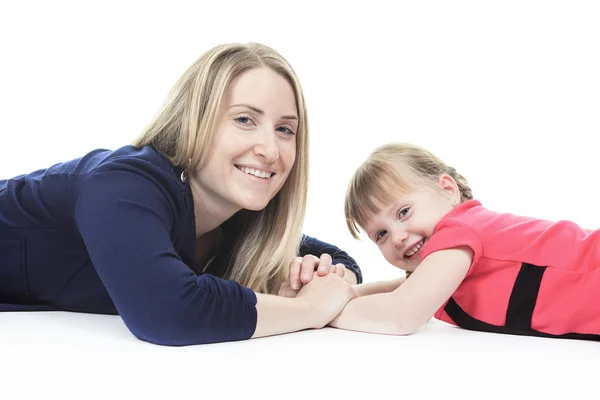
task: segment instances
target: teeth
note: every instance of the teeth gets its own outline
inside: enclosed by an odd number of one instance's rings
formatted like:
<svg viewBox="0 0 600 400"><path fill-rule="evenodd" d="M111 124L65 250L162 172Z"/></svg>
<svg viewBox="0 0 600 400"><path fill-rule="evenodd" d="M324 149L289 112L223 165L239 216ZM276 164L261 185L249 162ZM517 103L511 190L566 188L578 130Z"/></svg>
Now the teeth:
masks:
<svg viewBox="0 0 600 400"><path fill-rule="evenodd" d="M250 174L260 178L267 179L271 177L272 173L264 171L257 169L246 167L238 167L240 170L248 174Z"/></svg>
<svg viewBox="0 0 600 400"><path fill-rule="evenodd" d="M423 246L424 242L422 239L421 241L408 251L405 253L405 257L410 257L413 255Z"/></svg>

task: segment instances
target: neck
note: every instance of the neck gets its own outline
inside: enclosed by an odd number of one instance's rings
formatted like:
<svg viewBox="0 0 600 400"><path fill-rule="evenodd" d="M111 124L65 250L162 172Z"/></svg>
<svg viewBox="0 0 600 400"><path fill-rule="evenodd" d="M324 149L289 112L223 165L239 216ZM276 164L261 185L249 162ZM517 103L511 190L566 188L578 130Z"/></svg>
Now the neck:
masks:
<svg viewBox="0 0 600 400"><path fill-rule="evenodd" d="M214 230L221 225L238 211L241 208L232 204L217 200L205 190L197 185L194 180L190 180L190 185L192 193L194 207L196 239Z"/></svg>

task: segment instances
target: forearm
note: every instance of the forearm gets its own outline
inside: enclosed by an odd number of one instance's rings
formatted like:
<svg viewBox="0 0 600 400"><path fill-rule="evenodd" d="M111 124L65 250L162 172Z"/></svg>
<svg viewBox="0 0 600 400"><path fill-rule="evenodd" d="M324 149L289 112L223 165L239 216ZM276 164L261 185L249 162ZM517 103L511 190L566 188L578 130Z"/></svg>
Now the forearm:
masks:
<svg viewBox="0 0 600 400"><path fill-rule="evenodd" d="M353 287L360 297L365 296L381 293L387 293L391 292L395 290L405 281L405 276L397 279L392 280L371 282L357 285L353 285Z"/></svg>
<svg viewBox="0 0 600 400"><path fill-rule="evenodd" d="M253 338L269 336L293 332L311 328L315 328L318 324L316 310L311 309L309 305L300 298L290 298L272 295L257 293L257 301L256 305L257 315L257 323Z"/></svg>
<svg viewBox="0 0 600 400"><path fill-rule="evenodd" d="M407 325L399 324L399 319L394 314L397 310L393 303L394 303L393 293L379 293L356 298L350 301L343 310L329 325L336 328L371 333L398 335L404 335L412 333L414 329Z"/></svg>
<svg viewBox="0 0 600 400"><path fill-rule="evenodd" d="M464 279L472 264L474 251L469 247L461 247L438 251L428 255L409 279L397 289L392 292L360 297L351 300L329 325L343 329L385 334L402 335L413 333L434 316L436 311L441 307L456 290Z"/></svg>

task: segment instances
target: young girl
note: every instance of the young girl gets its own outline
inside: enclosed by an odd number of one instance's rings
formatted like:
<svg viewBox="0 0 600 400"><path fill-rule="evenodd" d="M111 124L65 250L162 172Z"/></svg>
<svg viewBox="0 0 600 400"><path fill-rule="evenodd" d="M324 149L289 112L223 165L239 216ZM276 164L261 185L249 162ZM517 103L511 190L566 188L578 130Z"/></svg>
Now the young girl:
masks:
<svg viewBox="0 0 600 400"><path fill-rule="evenodd" d="M371 283L357 286L360 297L350 301L330 326L367 332L403 335L413 333L432 317L463 328L480 331L536 336L600 340L600 324L600 231L583 229L570 221L554 222L488 210L473 196L466 179L431 153L416 146L405 144L389 144L376 149L353 175L346 197L345 212L349 229L356 239L360 228L374 241L387 261L408 272L406 282Z"/></svg>

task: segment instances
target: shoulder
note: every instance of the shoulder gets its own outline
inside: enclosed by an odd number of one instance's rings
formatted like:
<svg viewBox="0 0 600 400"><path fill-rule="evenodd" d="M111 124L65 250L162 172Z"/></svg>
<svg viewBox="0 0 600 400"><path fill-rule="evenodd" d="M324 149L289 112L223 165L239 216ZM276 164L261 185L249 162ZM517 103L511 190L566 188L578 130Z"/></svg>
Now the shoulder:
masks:
<svg viewBox="0 0 600 400"><path fill-rule="evenodd" d="M78 161L78 165L72 174L76 177L72 180L77 200L84 198L99 197L111 202L116 198L144 203L161 202L179 215L187 202L187 184L181 180L181 170L172 164L169 159L150 146L139 148L131 146L125 146L112 151L98 150L89 153ZM86 196L80 196L85 192Z"/></svg>
<svg viewBox="0 0 600 400"><path fill-rule="evenodd" d="M98 150L90 153L82 160L91 173L98 170L120 170L136 172L142 175L162 175L171 179L179 180L177 174L182 171L172 164L168 158L150 146L146 146L139 148L129 145L112 151Z"/></svg>
<svg viewBox="0 0 600 400"><path fill-rule="evenodd" d="M422 253L423 260L434 253L444 250L457 249L463 249L459 253L464 254L468 254L472 261L471 265L476 265L483 252L483 241L480 233L481 223L485 221L489 212L478 200L469 200L460 204L450 211L439 221L434 230L432 235L426 242L423 248Z"/></svg>
<svg viewBox="0 0 600 400"><path fill-rule="evenodd" d="M441 230L459 226L475 232L484 239L486 243L496 240L500 236L505 236L506 232L514 233L523 229L530 230L533 225L538 226L542 229L548 226L549 222L534 218L515 214L514 213L497 211L484 207L480 201L476 200L469 200L456 207L441 220L436 227L436 232Z"/></svg>
<svg viewBox="0 0 600 400"><path fill-rule="evenodd" d="M37 179L50 176L63 176L73 182L83 181L97 172L120 171L127 171L134 172L142 176L162 176L175 181L179 180L182 170L174 166L167 157L161 154L151 146L146 146L138 148L128 145L113 150L105 149L96 149L88 152L83 156L55 164L45 169L39 170L22 176Z"/></svg>
<svg viewBox="0 0 600 400"><path fill-rule="evenodd" d="M495 249L506 244L505 240L507 232L514 232L514 227L520 226L526 219L512 214L499 212L485 208L479 200L469 200L459 205L449 212L436 226L432 235L427 242L423 250L423 257L440 250L462 247L467 248L472 252L473 261L472 265L476 265L484 254L490 255L490 249Z"/></svg>
<svg viewBox="0 0 600 400"><path fill-rule="evenodd" d="M497 212L486 208L479 200L473 199L461 203L449 212L440 220L436 226L434 233L451 228L456 229L473 231L480 235L485 235L491 230L493 230L507 222L507 214Z"/></svg>
<svg viewBox="0 0 600 400"><path fill-rule="evenodd" d="M483 206L479 200L475 199L470 199L458 205L448 212L440 222L449 221L460 221L466 223L475 223L484 219L494 212Z"/></svg>
<svg viewBox="0 0 600 400"><path fill-rule="evenodd" d="M96 150L75 161L71 173L79 177L82 186L98 175L113 176L115 184L125 185L135 182L142 182L153 183L162 187L180 191L185 188L185 184L181 179L181 170L172 164L169 159L150 146L138 148L129 145L113 150Z"/></svg>

